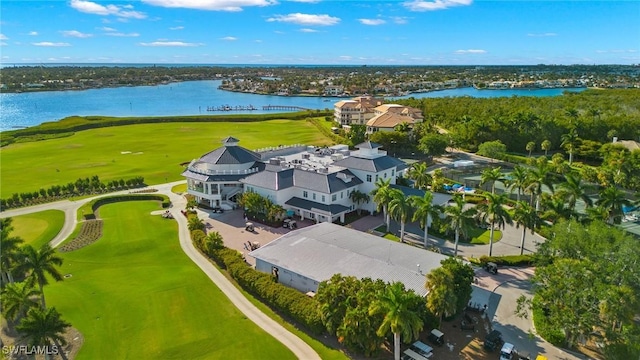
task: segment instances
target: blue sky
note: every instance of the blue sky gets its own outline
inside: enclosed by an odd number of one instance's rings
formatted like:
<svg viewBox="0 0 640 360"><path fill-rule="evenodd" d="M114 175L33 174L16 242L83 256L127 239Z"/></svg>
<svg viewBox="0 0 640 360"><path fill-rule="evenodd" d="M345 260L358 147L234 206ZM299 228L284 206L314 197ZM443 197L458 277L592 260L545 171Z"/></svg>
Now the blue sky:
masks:
<svg viewBox="0 0 640 360"><path fill-rule="evenodd" d="M1 0L0 52L2 64L37 63L132 63L267 64L426 65L557 64L640 64L640 1L545 1L421 0L390 1L312 0L172 0L104 1L69 0L31 1Z"/></svg>

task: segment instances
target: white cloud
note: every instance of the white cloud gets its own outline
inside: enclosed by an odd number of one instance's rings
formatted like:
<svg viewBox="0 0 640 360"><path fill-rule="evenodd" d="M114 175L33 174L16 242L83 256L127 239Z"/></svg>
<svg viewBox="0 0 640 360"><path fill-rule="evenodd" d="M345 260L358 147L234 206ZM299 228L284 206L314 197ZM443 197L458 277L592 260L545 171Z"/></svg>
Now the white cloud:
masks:
<svg viewBox="0 0 640 360"><path fill-rule="evenodd" d="M0 41L0 46L7 46L8 44L6 42L2 41Z"/></svg>
<svg viewBox="0 0 640 360"><path fill-rule="evenodd" d="M235 12L242 11L242 7L261 6L268 6L277 4L277 0L143 0L144 3L151 5L170 8L184 8L202 10L225 11Z"/></svg>
<svg viewBox="0 0 640 360"><path fill-rule="evenodd" d="M488 52L486 50L478 49L469 49L467 50L458 50L454 52L457 54L483 54Z"/></svg>
<svg viewBox="0 0 640 360"><path fill-rule="evenodd" d="M547 32L549 33L528 33L527 36L530 37L553 37L558 35L555 33Z"/></svg>
<svg viewBox="0 0 640 360"><path fill-rule="evenodd" d="M319 0L289 0L290 2L307 3L318 3L321 1Z"/></svg>
<svg viewBox="0 0 640 360"><path fill-rule="evenodd" d="M190 47L201 46L204 44L198 43L192 43L177 41L154 41L156 42L146 43L139 43L139 45L147 47Z"/></svg>
<svg viewBox="0 0 640 360"><path fill-rule="evenodd" d="M0 40L8 40L8 37L3 34L0 33Z"/></svg>
<svg viewBox="0 0 640 360"><path fill-rule="evenodd" d="M292 23L300 25L311 26L329 26L338 24L340 22L340 18L330 16L325 14L319 15L296 13L285 15L276 15L273 17L266 20L269 22L281 22Z"/></svg>
<svg viewBox="0 0 640 360"><path fill-rule="evenodd" d="M320 31L317 30L308 28L304 28L299 30L302 32L309 33L315 33Z"/></svg>
<svg viewBox="0 0 640 360"><path fill-rule="evenodd" d="M148 16L142 12L131 10L133 7L128 5L124 6L119 6L110 4L108 5L102 5L91 1L79 0L71 0L70 5L73 8L81 12L105 16L112 15L121 18L126 18L143 19Z"/></svg>
<svg viewBox="0 0 640 360"><path fill-rule="evenodd" d="M183 30L184 28L184 26L177 26L173 27L170 27L169 30Z"/></svg>
<svg viewBox="0 0 640 360"><path fill-rule="evenodd" d="M400 24L406 24L408 22L408 18L406 17L395 16L390 18L395 22L393 23Z"/></svg>
<svg viewBox="0 0 640 360"><path fill-rule="evenodd" d="M98 28L96 29L101 30L107 32L113 32L118 31L114 28L108 27L100 27L102 28Z"/></svg>
<svg viewBox="0 0 640 360"><path fill-rule="evenodd" d="M107 32L103 35L118 37L137 37L141 35L138 33L130 33L112 32Z"/></svg>
<svg viewBox="0 0 640 360"><path fill-rule="evenodd" d="M428 11L443 10L451 7L462 6L466 6L471 4L473 0L436 0L432 1L420 0L411 0L413 1L404 2L403 5L411 11Z"/></svg>
<svg viewBox="0 0 640 360"><path fill-rule="evenodd" d="M358 19L359 22L364 25L369 25L373 26L385 24L386 22L385 20L381 19Z"/></svg>
<svg viewBox="0 0 640 360"><path fill-rule="evenodd" d="M37 36L38 34L38 32L36 31L31 31L27 34L30 36Z"/></svg>
<svg viewBox="0 0 640 360"><path fill-rule="evenodd" d="M66 37L84 38L88 38L94 36L91 34L83 33L76 30L69 30L65 31L60 31L61 34Z"/></svg>
<svg viewBox="0 0 640 360"><path fill-rule="evenodd" d="M235 41L238 39L235 37L231 36L228 36L220 38L220 40L227 41Z"/></svg>
<svg viewBox="0 0 640 360"><path fill-rule="evenodd" d="M60 42L38 42L37 43L33 43L31 44L35 46L48 47L65 47L72 46L68 43Z"/></svg>
<svg viewBox="0 0 640 360"><path fill-rule="evenodd" d="M353 59L352 56L346 56L342 55L344 56L339 56L339 59L342 60L347 61L351 61Z"/></svg>

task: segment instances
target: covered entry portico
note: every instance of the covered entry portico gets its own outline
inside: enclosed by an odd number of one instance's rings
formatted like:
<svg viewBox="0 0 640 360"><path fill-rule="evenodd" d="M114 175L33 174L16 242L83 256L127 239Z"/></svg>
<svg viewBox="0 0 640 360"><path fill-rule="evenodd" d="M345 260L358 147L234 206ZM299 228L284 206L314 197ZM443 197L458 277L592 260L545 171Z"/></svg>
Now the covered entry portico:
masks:
<svg viewBox="0 0 640 360"><path fill-rule="evenodd" d="M310 219L319 223L322 222L333 222L337 220L343 223L345 222L345 214L351 210L349 207L337 204L328 205L304 199L298 197L294 197L285 202L285 209L294 211L296 215L300 216L300 219Z"/></svg>

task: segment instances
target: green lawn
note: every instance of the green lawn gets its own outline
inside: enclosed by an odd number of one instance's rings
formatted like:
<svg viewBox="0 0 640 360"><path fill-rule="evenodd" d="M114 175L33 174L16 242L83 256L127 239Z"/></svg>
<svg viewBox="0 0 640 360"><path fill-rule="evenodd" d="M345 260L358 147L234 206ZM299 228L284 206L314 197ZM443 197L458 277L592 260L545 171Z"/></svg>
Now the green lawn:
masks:
<svg viewBox="0 0 640 360"><path fill-rule="evenodd" d="M243 316L218 289L181 250L177 238L177 223L149 213L160 208L157 203L136 201L105 205L100 208L100 216L105 220L103 237L94 244L73 252L61 254L65 261L60 272L73 276L44 288L48 305L53 306L84 335L85 341L77 359L119 359L123 358L142 359L160 358L165 359L294 359L294 355L280 343Z"/></svg>
<svg viewBox="0 0 640 360"><path fill-rule="evenodd" d="M14 229L11 236L16 236L22 238L26 244L30 244L36 248L39 248L50 241L59 233L63 226L65 218L64 212L59 210L46 210L40 212L17 216L13 217L12 225Z"/></svg>
<svg viewBox="0 0 640 360"><path fill-rule="evenodd" d="M475 244L485 244L485 245L490 243L490 230L488 230L477 228L473 228L467 233L471 239L468 243ZM502 239L502 232L499 230L494 230L494 244Z"/></svg>
<svg viewBox="0 0 640 360"><path fill-rule="evenodd" d="M318 145L330 144L330 140L324 137L312 123L302 120L272 120L261 122L179 123L146 124L111 127L81 131L69 137L41 141L12 144L0 149L0 160L2 164L2 175L0 179L0 197L6 198L15 193L38 190L56 184L63 185L82 177L97 175L103 180L128 179L137 176L143 176L147 185L181 180L182 163L190 161L220 146L223 138L233 136L241 140L240 145L249 149L298 143Z"/></svg>
<svg viewBox="0 0 640 360"><path fill-rule="evenodd" d="M185 183L183 184L181 184L173 186L171 190L173 193L180 194L185 193L187 190L187 184Z"/></svg>

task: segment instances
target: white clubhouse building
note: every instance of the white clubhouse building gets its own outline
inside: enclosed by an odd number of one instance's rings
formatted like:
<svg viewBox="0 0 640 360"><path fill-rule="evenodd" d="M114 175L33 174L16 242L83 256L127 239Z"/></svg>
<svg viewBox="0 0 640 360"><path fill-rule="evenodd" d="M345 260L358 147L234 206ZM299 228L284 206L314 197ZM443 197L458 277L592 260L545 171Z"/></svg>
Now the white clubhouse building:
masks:
<svg viewBox="0 0 640 360"><path fill-rule="evenodd" d="M264 149L254 152L238 145L239 140L229 136L223 140L223 146L212 151L192 161L182 175L186 177L188 193L195 196L197 201L209 206L227 209L235 208L237 195L246 191L257 193L301 217L319 222L344 221L345 214L358 208L369 211L374 211L376 206L372 199L367 203L355 204L349 195L355 190L368 194L374 189L376 180L380 178L389 179L391 184L395 184L397 175L406 169L406 163L387 155L377 143L365 142L356 146L357 150L351 151L346 144L323 148L311 146L297 145Z"/></svg>

